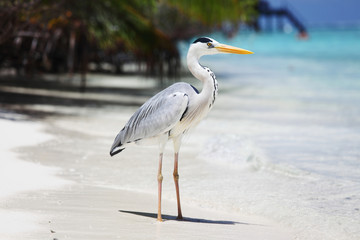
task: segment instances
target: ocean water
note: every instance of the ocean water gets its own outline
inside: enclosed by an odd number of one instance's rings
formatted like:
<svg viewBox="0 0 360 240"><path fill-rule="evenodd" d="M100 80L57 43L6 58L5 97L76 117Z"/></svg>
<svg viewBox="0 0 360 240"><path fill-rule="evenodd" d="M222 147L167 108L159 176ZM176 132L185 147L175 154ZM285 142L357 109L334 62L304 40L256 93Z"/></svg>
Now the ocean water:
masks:
<svg viewBox="0 0 360 240"><path fill-rule="evenodd" d="M300 239L360 239L360 29L314 29L309 32L309 40L298 40L294 34L274 33L243 33L232 39L226 39L216 33L209 36L221 42L240 47L253 51L254 55L220 55L203 57L200 62L214 71L218 79L220 91L216 104L208 119L198 127L207 136L197 157L206 163L211 180L196 182L204 189L214 189L200 194L194 187L193 196L203 199L211 206L241 213L259 214L276 220L295 229ZM186 44L179 46L186 51Z"/></svg>

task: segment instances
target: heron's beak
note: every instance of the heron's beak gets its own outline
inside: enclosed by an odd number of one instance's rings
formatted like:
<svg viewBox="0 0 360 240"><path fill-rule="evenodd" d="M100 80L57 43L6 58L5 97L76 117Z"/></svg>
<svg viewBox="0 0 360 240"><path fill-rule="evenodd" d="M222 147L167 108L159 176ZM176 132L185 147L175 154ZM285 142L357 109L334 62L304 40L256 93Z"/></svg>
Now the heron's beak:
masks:
<svg viewBox="0 0 360 240"><path fill-rule="evenodd" d="M219 44L219 45L215 47L215 48L221 52L226 53L243 54L253 54L253 52L243 49L235 47L228 45L223 44Z"/></svg>

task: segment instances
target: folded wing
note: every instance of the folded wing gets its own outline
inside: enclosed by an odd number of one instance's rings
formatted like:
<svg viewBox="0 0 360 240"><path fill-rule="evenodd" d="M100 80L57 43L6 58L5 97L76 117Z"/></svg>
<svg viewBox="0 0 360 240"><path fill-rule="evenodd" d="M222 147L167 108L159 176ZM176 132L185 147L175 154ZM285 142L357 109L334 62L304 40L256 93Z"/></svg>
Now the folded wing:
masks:
<svg viewBox="0 0 360 240"><path fill-rule="evenodd" d="M183 115L186 111L188 105L189 99L187 94L182 92L175 92L171 93L168 91L162 91L143 104L133 115L122 130L117 135L111 148L110 155L114 155L123 150L125 144L144 139L156 137L169 131L178 123Z"/></svg>

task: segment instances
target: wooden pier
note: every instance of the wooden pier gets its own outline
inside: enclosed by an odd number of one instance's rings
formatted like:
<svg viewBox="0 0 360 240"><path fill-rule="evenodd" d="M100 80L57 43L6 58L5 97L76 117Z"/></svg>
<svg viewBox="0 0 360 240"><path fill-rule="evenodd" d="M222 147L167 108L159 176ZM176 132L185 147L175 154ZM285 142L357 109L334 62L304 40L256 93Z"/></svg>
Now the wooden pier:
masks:
<svg viewBox="0 0 360 240"><path fill-rule="evenodd" d="M263 16L266 18L266 27L268 30L272 30L274 28L272 22L272 18L275 18L277 21L277 28L282 31L284 29L283 25L283 21L284 17L286 19L297 29L298 33L298 37L304 39L308 38L308 34L305 25L295 16L291 10L285 7L277 8L272 8L268 2L263 0L260 0L257 9L260 17ZM259 19L259 17L254 24L254 28L258 31L262 30L260 26Z"/></svg>

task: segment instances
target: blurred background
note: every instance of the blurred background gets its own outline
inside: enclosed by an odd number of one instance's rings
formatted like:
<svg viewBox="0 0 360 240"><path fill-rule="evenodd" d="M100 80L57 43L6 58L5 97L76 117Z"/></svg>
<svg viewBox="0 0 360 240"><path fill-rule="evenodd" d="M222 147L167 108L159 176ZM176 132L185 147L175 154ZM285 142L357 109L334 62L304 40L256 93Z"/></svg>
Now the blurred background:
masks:
<svg viewBox="0 0 360 240"><path fill-rule="evenodd" d="M305 0L227 0L223 1L209 0L205 1L147 0L110 0L89 2L85 1L56 0L0 1L0 106L4 109L14 109L15 104L31 106L35 104L80 105L98 106L112 104L117 105L141 104L145 99L128 101L116 100L113 95L149 97L159 90L177 80L193 81L186 67L186 54L189 46L196 38L206 35L222 42L251 50L256 53L245 61L234 56L216 56L202 60L224 81L232 79L241 79L238 86L251 82L251 86L263 85L264 81L271 84L289 83L291 79L301 79L302 86L317 93L319 88L337 94L339 88L345 91L352 91L359 88L357 80L360 74L358 70L360 46L359 42L360 16L356 11L360 6L357 0L319 0L315 1ZM75 95L79 93L114 94L107 97L100 95ZM342 92L340 99L350 94Z"/></svg>
<svg viewBox="0 0 360 240"><path fill-rule="evenodd" d="M74 73L81 74L80 88L83 92L86 88L86 74L92 72L118 74L129 74L133 73L159 77L161 85L168 79L179 75L181 67L181 58L184 54L179 47L179 43L189 44L196 37L217 33L224 37L226 41L242 36L265 36L259 34L271 32L304 40L309 39L309 31L316 29L359 29L360 16L356 11L360 5L356 0L339 1L281 0L206 1L138 0L133 1L121 0L110 0L93 2L64 0L58 1L46 0L14 1L0 1L0 70L1 76L8 75L20 78L42 78L46 73L55 74L69 74L64 78L72 78ZM273 34L274 39L281 45L284 40ZM294 44L293 48L299 47L301 52L301 44ZM289 50L283 47L284 52ZM261 47L266 48L265 44Z"/></svg>
<svg viewBox="0 0 360 240"><path fill-rule="evenodd" d="M0 13L1 23L0 44L0 65L4 72L22 76L32 77L44 73L60 74L65 73L80 73L84 75L89 72L104 72L120 74L126 72L124 65L130 63L139 65L132 72L156 76L173 76L178 73L180 56L176 44L182 40L188 40L194 37L217 30L230 34L237 31L239 24L243 23L250 24L255 22L258 14L257 7L257 1L226 1L222 2L214 1L130 0L115 0L97 1L90 3L86 1L51 1L36 0L32 1L2 1ZM221 25L226 21L230 27L225 29ZM85 75L81 86L85 88Z"/></svg>

